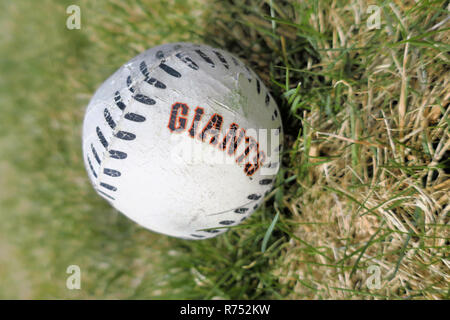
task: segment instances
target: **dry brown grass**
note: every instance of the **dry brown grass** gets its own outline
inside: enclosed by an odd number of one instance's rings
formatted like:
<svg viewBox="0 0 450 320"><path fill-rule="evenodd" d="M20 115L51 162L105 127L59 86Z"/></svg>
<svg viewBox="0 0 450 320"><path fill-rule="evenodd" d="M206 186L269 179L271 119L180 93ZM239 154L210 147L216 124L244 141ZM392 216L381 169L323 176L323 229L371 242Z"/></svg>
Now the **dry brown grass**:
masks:
<svg viewBox="0 0 450 320"><path fill-rule="evenodd" d="M294 233L302 242L293 240L286 252L286 266L279 271L281 282L293 282L293 290L288 297L329 298L363 297L360 292L370 274L366 268L371 265L380 266L381 288L369 290L366 294L375 297L390 297L407 298L417 296L428 299L440 299L448 294L450 278L449 241L449 191L448 168L435 168L448 157L450 142L448 130L449 90L448 55L428 47L425 55L423 50L406 43L379 52L376 58L359 54L360 64L367 66L360 76L368 81L351 84L331 78L333 89L343 84L346 97L341 110L336 116L337 123L325 118L319 106L311 105L312 110L303 112L304 122L311 124L307 135L299 139L299 152L310 140L309 157L319 156L330 161L315 166L308 182L298 179L303 191L300 198L286 197L286 206L292 214L290 221L299 224ZM350 6L337 8L323 6L321 14L310 21L312 26L317 18L321 32L328 30L334 34L331 48L368 46L371 37L364 27L355 33L355 23L363 17L342 18L362 11L362 2L354 1ZM394 12L398 12L408 37L418 36L416 31L408 26L419 18L413 13L405 17L405 12L413 7L411 3L398 2ZM338 51L330 51L322 56L320 64L311 66L311 70L321 70L321 66L335 63ZM448 42L448 33L442 32L432 36L430 41ZM314 163L316 159L305 159L305 153L300 151L291 161ZM393 43L400 33L398 29L387 35L386 43ZM320 250L326 255L311 254L304 242ZM315 289L306 289L306 282ZM322 48L329 47L325 41Z"/></svg>

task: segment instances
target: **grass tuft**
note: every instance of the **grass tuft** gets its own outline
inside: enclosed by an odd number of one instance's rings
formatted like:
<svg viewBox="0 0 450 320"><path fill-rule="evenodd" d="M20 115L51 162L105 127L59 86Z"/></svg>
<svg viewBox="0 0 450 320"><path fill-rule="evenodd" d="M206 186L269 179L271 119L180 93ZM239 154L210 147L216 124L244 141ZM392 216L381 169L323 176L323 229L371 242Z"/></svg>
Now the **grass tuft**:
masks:
<svg viewBox="0 0 450 320"><path fill-rule="evenodd" d="M47 0L34 3L24 0L0 3L0 28L5 31L0 43L0 104L3 110L0 119L0 284L0 298L245 299L449 299L449 176L450 172L449 105L449 1L372 1L380 10L380 28L370 28L371 14L366 3L354 0L320 1L264 1L138 0L101 2L75 1L82 8L82 30L72 31L65 29L66 7L74 1ZM85 107L96 88L123 63L149 47L172 41L202 42L229 50L242 58L261 76L280 106L285 132L282 167L273 190L267 195L264 203L250 219L218 238L202 241L184 241L150 233L126 219L95 194L82 167L80 132ZM82 269L82 289L74 291L66 289L67 266L77 264Z"/></svg>

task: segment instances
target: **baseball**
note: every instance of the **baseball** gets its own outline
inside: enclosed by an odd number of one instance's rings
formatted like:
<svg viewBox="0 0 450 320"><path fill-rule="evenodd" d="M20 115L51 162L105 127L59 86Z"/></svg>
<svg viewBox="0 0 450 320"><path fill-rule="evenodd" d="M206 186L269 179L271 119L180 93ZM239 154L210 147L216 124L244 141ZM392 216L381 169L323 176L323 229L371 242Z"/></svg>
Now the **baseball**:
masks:
<svg viewBox="0 0 450 320"><path fill-rule="evenodd" d="M97 193L109 202L116 209L140 225L152 231L184 239L207 239L223 233L230 227L239 224L257 209L272 186L280 164L279 155L281 151L282 125L277 105L265 86L255 73L234 55L223 50L191 43L171 43L152 48L140 54L122 66L99 87L90 101L84 118L82 142L84 162L91 182Z"/></svg>

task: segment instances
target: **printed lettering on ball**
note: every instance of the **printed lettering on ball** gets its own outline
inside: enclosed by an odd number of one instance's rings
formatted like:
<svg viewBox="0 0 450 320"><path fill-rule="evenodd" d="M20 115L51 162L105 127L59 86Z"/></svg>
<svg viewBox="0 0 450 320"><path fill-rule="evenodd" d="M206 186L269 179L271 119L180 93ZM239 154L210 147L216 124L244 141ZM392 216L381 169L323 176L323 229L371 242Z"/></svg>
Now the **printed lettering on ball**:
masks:
<svg viewBox="0 0 450 320"><path fill-rule="evenodd" d="M83 157L89 177L95 190L115 208L140 225L155 232L186 239L207 239L223 233L231 227L240 223L256 210L263 200L265 194L271 189L279 167L282 136L282 125L277 105L259 77L240 60L229 52L208 46L189 43L171 43L152 48L140 54L122 66L98 88L88 105L83 124Z"/></svg>

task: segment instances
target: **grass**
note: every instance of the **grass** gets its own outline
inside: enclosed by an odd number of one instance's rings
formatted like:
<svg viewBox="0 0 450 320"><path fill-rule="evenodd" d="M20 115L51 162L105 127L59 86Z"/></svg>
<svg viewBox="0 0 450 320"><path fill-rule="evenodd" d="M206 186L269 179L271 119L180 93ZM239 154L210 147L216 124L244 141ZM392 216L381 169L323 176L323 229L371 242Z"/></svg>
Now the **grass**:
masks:
<svg viewBox="0 0 450 320"><path fill-rule="evenodd" d="M0 108L0 191L0 298L83 298L282 299L449 299L449 169L449 20L448 1L372 1L381 8L380 29L369 29L366 3L358 1L207 1L193 0L163 2L138 0L102 2L77 1L82 11L82 30L65 29L66 8L71 2L45 0L38 3L19 1L0 4L0 27L5 31L0 41ZM275 187L259 210L248 221L216 239L193 242L173 239L143 230L111 208L91 188L82 164L80 134L84 109L97 86L127 60L149 47L171 41L203 42L230 50L245 60L269 86L280 107L286 133L282 166ZM77 263L82 269L82 290L66 290L67 266ZM373 282L372 266L379 267L380 282L375 287L366 285Z"/></svg>

